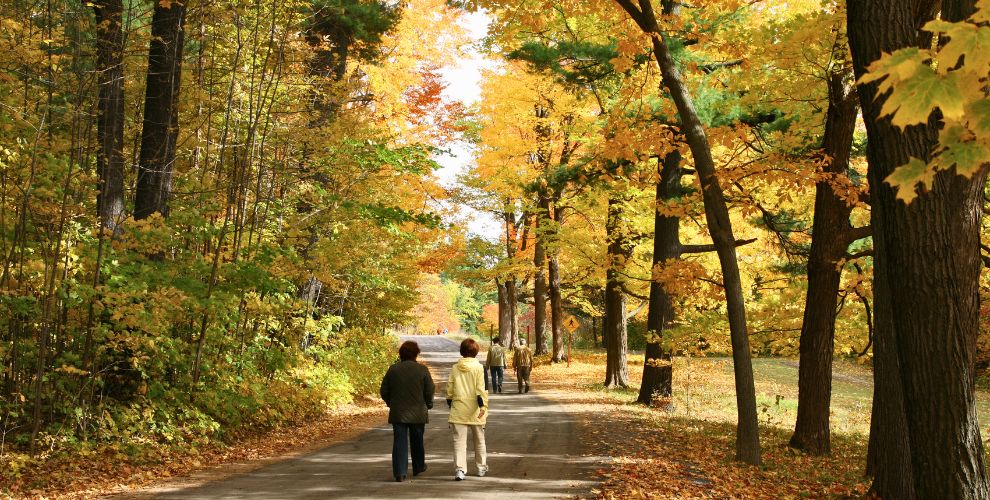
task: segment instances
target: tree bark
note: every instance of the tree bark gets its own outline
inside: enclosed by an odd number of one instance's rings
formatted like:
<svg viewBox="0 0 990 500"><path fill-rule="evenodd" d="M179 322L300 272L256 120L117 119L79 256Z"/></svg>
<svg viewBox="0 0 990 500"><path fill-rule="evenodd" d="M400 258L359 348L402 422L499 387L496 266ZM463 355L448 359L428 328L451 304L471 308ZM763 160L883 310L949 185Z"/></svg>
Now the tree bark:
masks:
<svg viewBox="0 0 990 500"><path fill-rule="evenodd" d="M511 327L511 310L508 303L508 298L506 282L502 281L496 281L498 293L498 315L499 319L498 324L498 336L501 338L508 338Z"/></svg>
<svg viewBox="0 0 990 500"><path fill-rule="evenodd" d="M811 245L807 272L808 284L800 342L799 385L798 410L794 433L790 440L790 446L814 455L827 455L830 451L830 404L835 325L841 270L836 264L845 257L850 242L849 219L853 206L835 194L830 179L839 176L845 176L848 166L858 107L853 87L852 67L835 70L828 80L829 99L822 148L822 153L828 159L822 171L827 176L817 182Z"/></svg>
<svg viewBox="0 0 990 500"><path fill-rule="evenodd" d="M653 52L661 72L663 82L678 111L682 132L691 151L702 189L707 225L720 262L726 299L732 349L738 418L736 455L739 460L756 465L761 463L755 391L744 299L736 252L736 242L733 232L727 204L716 173L716 169L705 129L695 108L693 99L670 52L665 35L661 32L650 0L640 0L638 9L630 0L616 0L629 14L644 32L652 37Z"/></svg>
<svg viewBox="0 0 990 500"><path fill-rule="evenodd" d="M157 212L167 217L178 136L178 103L184 36L184 23L186 8L185 0L169 2L155 2L152 22L142 135L135 200L134 218L139 220L146 218Z"/></svg>
<svg viewBox="0 0 990 500"><path fill-rule="evenodd" d="M660 282L651 280L647 320L647 330L652 340L646 344L645 361L642 382L637 401L642 404L649 405L657 398L670 398L672 394L672 350L663 348L662 339L663 332L671 327L675 318L675 313L672 300ZM664 204L679 197L682 193L680 182L683 175L681 167L681 152L674 150L667 154L659 166L659 175L656 192L656 200L654 240L652 267L656 267L681 256L681 244L679 238L679 217L675 216L662 215L660 209Z"/></svg>
<svg viewBox="0 0 990 500"><path fill-rule="evenodd" d="M605 307L606 311L606 336L607 340L605 386L609 388L620 387L628 387L627 344L627 324L624 295L622 289L622 272L626 265L626 261L631 257L633 248L626 233L622 201L613 196L609 198L608 209L607 233L608 249L608 267L606 273Z"/></svg>
<svg viewBox="0 0 990 500"><path fill-rule="evenodd" d="M539 195L539 209L536 216L536 235L534 250L534 266L536 271L534 278L534 341L535 345L534 354L539 355L546 354L547 350L546 342L547 292L547 283L544 272L547 268L546 247L546 237L545 233L548 228L546 222L549 217L549 211L550 199L542 189Z"/></svg>
<svg viewBox="0 0 990 500"><path fill-rule="evenodd" d="M564 360L565 339L563 325L563 314L559 262L559 253L556 232L551 240L553 242L548 261L548 267L550 310L552 338L552 351L551 356L552 362L560 362ZM562 220L562 210L557 208L555 202L550 202L554 231L561 226Z"/></svg>
<svg viewBox="0 0 990 500"><path fill-rule="evenodd" d="M99 85L97 135L99 145L97 151L97 170L100 181L97 206L101 228L114 232L124 217L124 159L123 152L124 130L124 86L123 63L124 40L122 26L123 0L103 0L93 4L97 34L96 44L98 81Z"/></svg>
<svg viewBox="0 0 990 500"><path fill-rule="evenodd" d="M514 278L510 278L506 283L506 299L508 304L509 314L509 318L508 345L516 345L518 333L518 307L517 284ZM503 341L507 338L504 336Z"/></svg>
<svg viewBox="0 0 990 500"><path fill-rule="evenodd" d="M938 138L938 117L933 115L928 124L899 129L880 115L884 99L875 84L858 86L869 140L868 154L875 256L874 263L877 356L875 362L876 397L881 407L896 410L875 415L872 429L883 433L872 437L874 487L881 496L895 498L989 498L990 494L974 400L974 354L979 325L978 277L980 268L979 237L985 168L969 179L947 170L936 174L930 188L909 205L897 200L893 188L883 180L911 157L928 160ZM925 46L926 35L918 28L933 17L939 2L930 0L857 0L848 4L849 36L857 78L882 54L906 47ZM973 12L974 0L942 0L940 17L948 22L964 19ZM897 447L887 447L897 426L902 416L907 431ZM884 489L898 483L894 474L905 474L913 480L900 491ZM893 398L902 395L899 413Z"/></svg>

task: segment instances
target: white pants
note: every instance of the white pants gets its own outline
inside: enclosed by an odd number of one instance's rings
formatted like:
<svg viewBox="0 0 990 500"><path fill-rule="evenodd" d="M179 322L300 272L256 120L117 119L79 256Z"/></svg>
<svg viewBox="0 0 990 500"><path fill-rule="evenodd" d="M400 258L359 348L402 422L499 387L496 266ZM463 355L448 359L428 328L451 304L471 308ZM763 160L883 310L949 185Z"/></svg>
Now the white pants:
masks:
<svg viewBox="0 0 990 500"><path fill-rule="evenodd" d="M480 425L452 424L453 432L455 464L457 470L467 473L467 438L469 429L473 436L475 455L475 462L479 472L488 472L484 427Z"/></svg>

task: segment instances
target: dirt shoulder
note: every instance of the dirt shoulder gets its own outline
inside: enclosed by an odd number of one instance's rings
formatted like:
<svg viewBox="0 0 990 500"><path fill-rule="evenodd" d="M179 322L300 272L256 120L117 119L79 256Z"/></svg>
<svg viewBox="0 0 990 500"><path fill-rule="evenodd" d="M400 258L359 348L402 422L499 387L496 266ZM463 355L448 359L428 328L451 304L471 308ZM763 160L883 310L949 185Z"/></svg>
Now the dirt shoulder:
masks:
<svg viewBox="0 0 990 500"><path fill-rule="evenodd" d="M353 437L385 422L388 409L378 400L367 398L327 413L317 420L304 422L296 426L273 429L245 437L230 445L219 445L209 448L174 454L165 459L150 463L137 463L125 455L108 450L84 456L52 460L37 469L27 472L14 484L5 487L18 498L53 498L76 499L122 496L129 498L149 496L161 485L177 485L192 486L253 470L270 463L305 454Z"/></svg>

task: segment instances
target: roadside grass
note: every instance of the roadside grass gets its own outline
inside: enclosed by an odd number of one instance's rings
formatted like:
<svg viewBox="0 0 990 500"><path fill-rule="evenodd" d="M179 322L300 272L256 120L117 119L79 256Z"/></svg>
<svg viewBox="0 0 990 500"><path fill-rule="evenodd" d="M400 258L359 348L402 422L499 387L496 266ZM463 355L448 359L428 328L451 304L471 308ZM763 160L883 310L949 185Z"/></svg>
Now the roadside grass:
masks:
<svg viewBox="0 0 990 500"><path fill-rule="evenodd" d="M761 436L763 467L751 467L734 460L736 411L732 358L674 358L674 406L669 412L636 404L643 365L643 354L629 355L630 387L612 390L603 389L605 352L594 350L574 351L571 364L550 364L547 357L540 357L532 375L535 388L578 400L595 409L585 411L584 431L595 454L611 457L610 465L600 471L603 483L590 494L602 498L683 498L687 497L806 498L864 496L870 487L864 475L872 396L872 370L850 360L837 360L834 367L832 407L832 454L827 457L811 457L787 447L796 416L798 365L794 358L758 358L753 360ZM990 421L990 396L982 389L978 394L981 422Z"/></svg>

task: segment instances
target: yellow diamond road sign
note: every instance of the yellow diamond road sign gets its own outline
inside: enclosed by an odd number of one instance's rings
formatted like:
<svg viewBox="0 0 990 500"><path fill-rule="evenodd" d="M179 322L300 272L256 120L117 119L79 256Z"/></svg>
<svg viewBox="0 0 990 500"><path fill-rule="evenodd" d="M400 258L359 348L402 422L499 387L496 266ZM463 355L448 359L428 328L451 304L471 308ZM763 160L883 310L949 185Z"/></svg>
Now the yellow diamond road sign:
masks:
<svg viewBox="0 0 990 500"><path fill-rule="evenodd" d="M564 326L572 333L579 328L580 324L573 316L567 318L564 322Z"/></svg>

